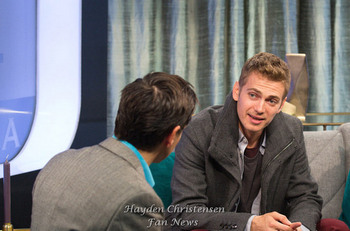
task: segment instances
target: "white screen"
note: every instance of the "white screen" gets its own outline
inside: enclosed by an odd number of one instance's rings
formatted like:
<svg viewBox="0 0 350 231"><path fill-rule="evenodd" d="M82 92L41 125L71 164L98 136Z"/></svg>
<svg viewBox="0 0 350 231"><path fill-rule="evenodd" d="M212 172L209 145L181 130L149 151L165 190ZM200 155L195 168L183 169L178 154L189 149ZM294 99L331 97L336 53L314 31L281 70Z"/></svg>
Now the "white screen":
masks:
<svg viewBox="0 0 350 231"><path fill-rule="evenodd" d="M11 169L11 175L23 173L40 169L56 154L69 148L75 136L79 118L81 98L81 0L73 0L48 1L42 0L34 1L26 0L2 0L0 3L9 7L13 1L15 6L26 6L25 10L19 11L15 10L19 15L36 14L36 20L33 28L35 36L34 51L25 52L12 49L6 50L6 45L0 46L0 93L11 87L9 93L0 94L0 125L5 128L0 130L0 159L8 156L10 147L17 147L21 145L20 150L13 159L10 159ZM35 97L35 106L32 111L24 109L20 110L6 109L6 103L10 100L20 100L26 97ZM21 124L17 122L17 115L32 115L32 123L27 135L24 139L20 137L21 131ZM9 66L11 60L18 62L22 61L29 65L21 72L26 73L26 78L20 72L22 65ZM8 34L12 37L27 36L28 32L19 30ZM23 76L14 82L9 76L13 71L17 71L16 76ZM0 23L0 32L10 27ZM30 74L33 69L35 74L34 87ZM2 165L1 164L0 177L3 177ZM31 62L34 52L35 62ZM8 36L7 41L14 41ZM16 47L15 41L10 46ZM15 52L16 59L11 59ZM28 61L23 61L23 56ZM12 19L7 21L10 23ZM5 32L5 40L7 35Z"/></svg>

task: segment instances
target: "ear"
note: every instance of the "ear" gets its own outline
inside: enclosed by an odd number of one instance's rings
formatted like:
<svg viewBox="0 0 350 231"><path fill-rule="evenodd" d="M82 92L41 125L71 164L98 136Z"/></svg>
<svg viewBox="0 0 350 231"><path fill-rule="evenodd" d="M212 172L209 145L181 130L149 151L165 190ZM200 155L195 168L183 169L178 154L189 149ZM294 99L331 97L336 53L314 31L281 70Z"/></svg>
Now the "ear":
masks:
<svg viewBox="0 0 350 231"><path fill-rule="evenodd" d="M178 136L179 136L179 132L181 129L181 128L179 125L175 127L172 131L165 139L165 144L167 147L171 147L175 141Z"/></svg>
<svg viewBox="0 0 350 231"><path fill-rule="evenodd" d="M236 101L238 101L239 97L239 93L240 89L238 81L236 81L233 87L232 94L233 99Z"/></svg>
<svg viewBox="0 0 350 231"><path fill-rule="evenodd" d="M279 109L278 112L279 113L282 109L287 99L287 97L285 97L281 104Z"/></svg>

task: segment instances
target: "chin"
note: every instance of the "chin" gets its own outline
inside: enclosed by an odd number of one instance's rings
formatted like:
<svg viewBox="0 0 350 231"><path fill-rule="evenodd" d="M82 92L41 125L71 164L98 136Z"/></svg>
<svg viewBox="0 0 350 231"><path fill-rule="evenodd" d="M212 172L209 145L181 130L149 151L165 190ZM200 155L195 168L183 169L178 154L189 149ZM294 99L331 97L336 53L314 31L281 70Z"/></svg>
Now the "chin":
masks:
<svg viewBox="0 0 350 231"><path fill-rule="evenodd" d="M250 132L255 133L262 132L266 126L265 124L255 125L251 125L251 124L248 126L246 126L246 130Z"/></svg>

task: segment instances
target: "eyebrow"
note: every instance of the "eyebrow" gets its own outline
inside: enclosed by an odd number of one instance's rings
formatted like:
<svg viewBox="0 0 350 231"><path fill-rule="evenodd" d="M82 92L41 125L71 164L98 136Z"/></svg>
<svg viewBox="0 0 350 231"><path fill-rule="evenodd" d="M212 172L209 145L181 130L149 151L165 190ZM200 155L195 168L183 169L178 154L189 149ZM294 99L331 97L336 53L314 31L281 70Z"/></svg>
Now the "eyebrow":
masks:
<svg viewBox="0 0 350 231"><path fill-rule="evenodd" d="M250 91L254 91L258 93L258 94L262 94L263 93L259 90L255 88L249 88L246 90ZM274 99L278 99L279 102L281 98L275 95L270 95L266 98Z"/></svg>

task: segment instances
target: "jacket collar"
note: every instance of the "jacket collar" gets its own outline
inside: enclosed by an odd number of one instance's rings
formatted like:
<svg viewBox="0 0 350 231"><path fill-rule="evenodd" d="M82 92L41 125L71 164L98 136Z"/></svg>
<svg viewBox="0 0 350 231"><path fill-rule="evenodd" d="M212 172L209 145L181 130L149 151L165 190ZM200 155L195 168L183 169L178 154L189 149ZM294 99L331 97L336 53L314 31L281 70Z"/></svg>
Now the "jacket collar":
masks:
<svg viewBox="0 0 350 231"><path fill-rule="evenodd" d="M224 169L234 176L240 176L240 171L238 159L237 148L239 136L238 126L237 103L233 100L231 92L227 97L223 108L217 120L214 128L213 133L208 150L210 156L216 160ZM236 180L240 183L240 177Z"/></svg>
<svg viewBox="0 0 350 231"><path fill-rule="evenodd" d="M286 123L284 118L285 114L281 112L274 117L274 118L271 123L267 126L266 131L266 138L267 136L266 145L266 156L264 156L262 165L262 169L264 172L264 170L267 166L275 157L283 152L295 142L293 132Z"/></svg>
<svg viewBox="0 0 350 231"><path fill-rule="evenodd" d="M110 137L100 143L99 145L105 149L106 149L115 155L116 155L128 162L134 169L144 177L144 174L143 169L139 160L132 150L125 145L119 141L111 137Z"/></svg>

